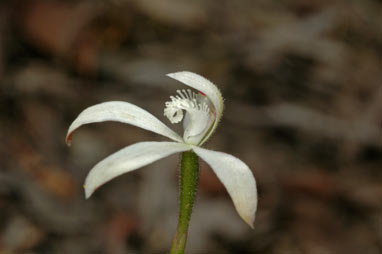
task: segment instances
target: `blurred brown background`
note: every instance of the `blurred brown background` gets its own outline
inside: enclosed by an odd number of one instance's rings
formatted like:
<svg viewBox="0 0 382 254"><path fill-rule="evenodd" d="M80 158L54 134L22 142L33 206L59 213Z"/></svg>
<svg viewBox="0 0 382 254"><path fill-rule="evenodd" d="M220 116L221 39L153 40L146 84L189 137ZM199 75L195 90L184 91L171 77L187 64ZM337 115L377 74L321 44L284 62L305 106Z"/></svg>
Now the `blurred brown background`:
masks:
<svg viewBox="0 0 382 254"><path fill-rule="evenodd" d="M382 12L380 0L322 1L284 0L280 1L248 0L237 1L135 0L22 1L0 1L0 253L84 254L88 253L131 254L167 253L177 222L177 170L180 156L173 156L118 178L102 187L90 200L85 201L82 186L84 178L93 165L108 155L126 146L140 141L165 139L149 132L130 126L114 123L105 123L83 127L74 136L72 147L68 148L64 143L67 127L83 109L96 103L113 100L128 101L148 110L169 125L169 121L163 117L164 103L181 85L165 77L166 73L184 70L196 72L210 79L220 87L226 100L226 109L221 124L207 148L233 154L247 163L253 171L258 183L259 206L253 231L237 215L225 189L206 165L202 164L198 198L192 219L187 254L242 254L382 254Z"/></svg>

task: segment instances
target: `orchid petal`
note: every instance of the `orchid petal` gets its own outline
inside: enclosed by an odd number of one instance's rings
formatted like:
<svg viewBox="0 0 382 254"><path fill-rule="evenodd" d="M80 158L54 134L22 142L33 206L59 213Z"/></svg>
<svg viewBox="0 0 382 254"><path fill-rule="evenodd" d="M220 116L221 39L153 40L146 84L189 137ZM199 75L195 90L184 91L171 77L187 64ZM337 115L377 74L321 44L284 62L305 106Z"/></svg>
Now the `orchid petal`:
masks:
<svg viewBox="0 0 382 254"><path fill-rule="evenodd" d="M186 85L191 87L201 92L207 96L212 103L215 109L216 117L213 125L211 129L207 134L201 141L199 145L202 145L211 135L215 130L217 126L222 115L223 109L223 98L218 88L211 82L205 78L197 74L191 72L185 71L180 72L172 73L166 75L185 84Z"/></svg>
<svg viewBox="0 0 382 254"><path fill-rule="evenodd" d="M102 185L114 178L123 174L145 166L153 162L175 153L186 151L191 149L191 147L183 143L167 142L140 142L122 149L106 158L93 167L87 176L84 184L86 198L90 197L94 191Z"/></svg>
<svg viewBox="0 0 382 254"><path fill-rule="evenodd" d="M126 102L112 101L95 105L88 108L81 112L71 125L69 128L66 139L67 144L70 145L73 132L82 125L92 123L108 121L115 121L130 124L162 135L179 142L183 142L183 139L176 133L154 116L145 110L135 105Z"/></svg>
<svg viewBox="0 0 382 254"><path fill-rule="evenodd" d="M232 199L236 209L240 216L247 224L253 228L253 224L257 207L257 191L255 178L247 165L237 158L229 154L209 150L194 146L193 147L194 152L210 165L210 166L227 190Z"/></svg>

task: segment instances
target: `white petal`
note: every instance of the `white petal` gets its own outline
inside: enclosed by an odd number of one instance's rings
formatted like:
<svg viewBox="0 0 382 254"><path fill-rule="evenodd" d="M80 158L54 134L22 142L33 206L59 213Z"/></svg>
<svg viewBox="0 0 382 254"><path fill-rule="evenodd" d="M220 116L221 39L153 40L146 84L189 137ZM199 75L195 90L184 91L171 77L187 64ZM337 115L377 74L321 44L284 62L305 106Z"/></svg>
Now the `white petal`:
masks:
<svg viewBox="0 0 382 254"><path fill-rule="evenodd" d="M237 211L244 221L252 227L254 220L257 207L257 191L255 178L247 165L237 158L229 154L209 150L194 146L193 147L194 152L210 165L212 169L226 188L233 201L234 204Z"/></svg>
<svg viewBox="0 0 382 254"><path fill-rule="evenodd" d="M87 177L84 184L86 198L89 198L96 189L112 179L120 175L134 170L175 153L186 151L192 149L187 145L182 143L168 142L140 142L122 149L119 151L107 157L92 168Z"/></svg>
<svg viewBox="0 0 382 254"><path fill-rule="evenodd" d="M172 73L166 75L185 84L186 85L191 87L203 93L207 96L214 106L216 111L216 119L213 126L211 130L201 142L200 145L204 143L210 136L215 130L222 115L223 109L223 98L218 88L211 82L205 78L197 74L191 72L185 71L180 72Z"/></svg>
<svg viewBox="0 0 382 254"><path fill-rule="evenodd" d="M112 101L95 105L88 108L81 112L71 125L67 133L66 142L70 145L72 134L76 129L85 124L108 121L115 121L130 124L165 136L175 141L183 142L183 139L176 133L154 116L145 110L135 105L126 102Z"/></svg>

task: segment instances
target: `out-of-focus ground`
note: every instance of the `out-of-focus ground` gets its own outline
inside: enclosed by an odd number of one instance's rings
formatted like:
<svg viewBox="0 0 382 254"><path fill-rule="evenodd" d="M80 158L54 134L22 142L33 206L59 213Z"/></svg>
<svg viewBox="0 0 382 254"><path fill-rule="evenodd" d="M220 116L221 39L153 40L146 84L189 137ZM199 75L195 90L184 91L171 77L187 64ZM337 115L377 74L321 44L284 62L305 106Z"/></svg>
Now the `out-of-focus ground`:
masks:
<svg viewBox="0 0 382 254"><path fill-rule="evenodd" d="M127 101L139 105L170 125L163 115L164 102L182 85L165 77L166 73L188 69L207 77L219 86L225 98L226 111L219 127L207 148L233 154L247 163L256 177L259 191L259 203L254 230L250 229L238 216L227 193L212 171L202 163L198 198L192 218L187 253L240 254L382 254L382 14L381 1L310 1L294 0L272 1L101 0L97 1L19 1L0 1L0 253L84 254L88 253L131 254L167 253L176 225L179 156L173 156L113 180L98 190L91 199L86 200L81 186L88 171L104 157L128 145L141 141L166 139L135 127L114 123L104 123L83 127L75 133L72 146L66 147L64 140L68 126L83 109L96 103L113 100Z"/></svg>

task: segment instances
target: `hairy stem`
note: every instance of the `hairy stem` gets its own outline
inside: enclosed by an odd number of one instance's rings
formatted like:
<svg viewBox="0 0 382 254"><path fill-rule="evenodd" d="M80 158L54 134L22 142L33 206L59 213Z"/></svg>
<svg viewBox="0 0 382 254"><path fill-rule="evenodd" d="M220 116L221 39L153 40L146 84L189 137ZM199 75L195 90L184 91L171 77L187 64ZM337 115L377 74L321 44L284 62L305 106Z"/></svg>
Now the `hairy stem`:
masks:
<svg viewBox="0 0 382 254"><path fill-rule="evenodd" d="M178 223L177 230L172 243L170 254L183 254L186 245L188 229L196 192L197 188L198 178L198 172L199 168L198 163L198 158L196 154L192 151L182 152L181 168L180 179L180 203Z"/></svg>

